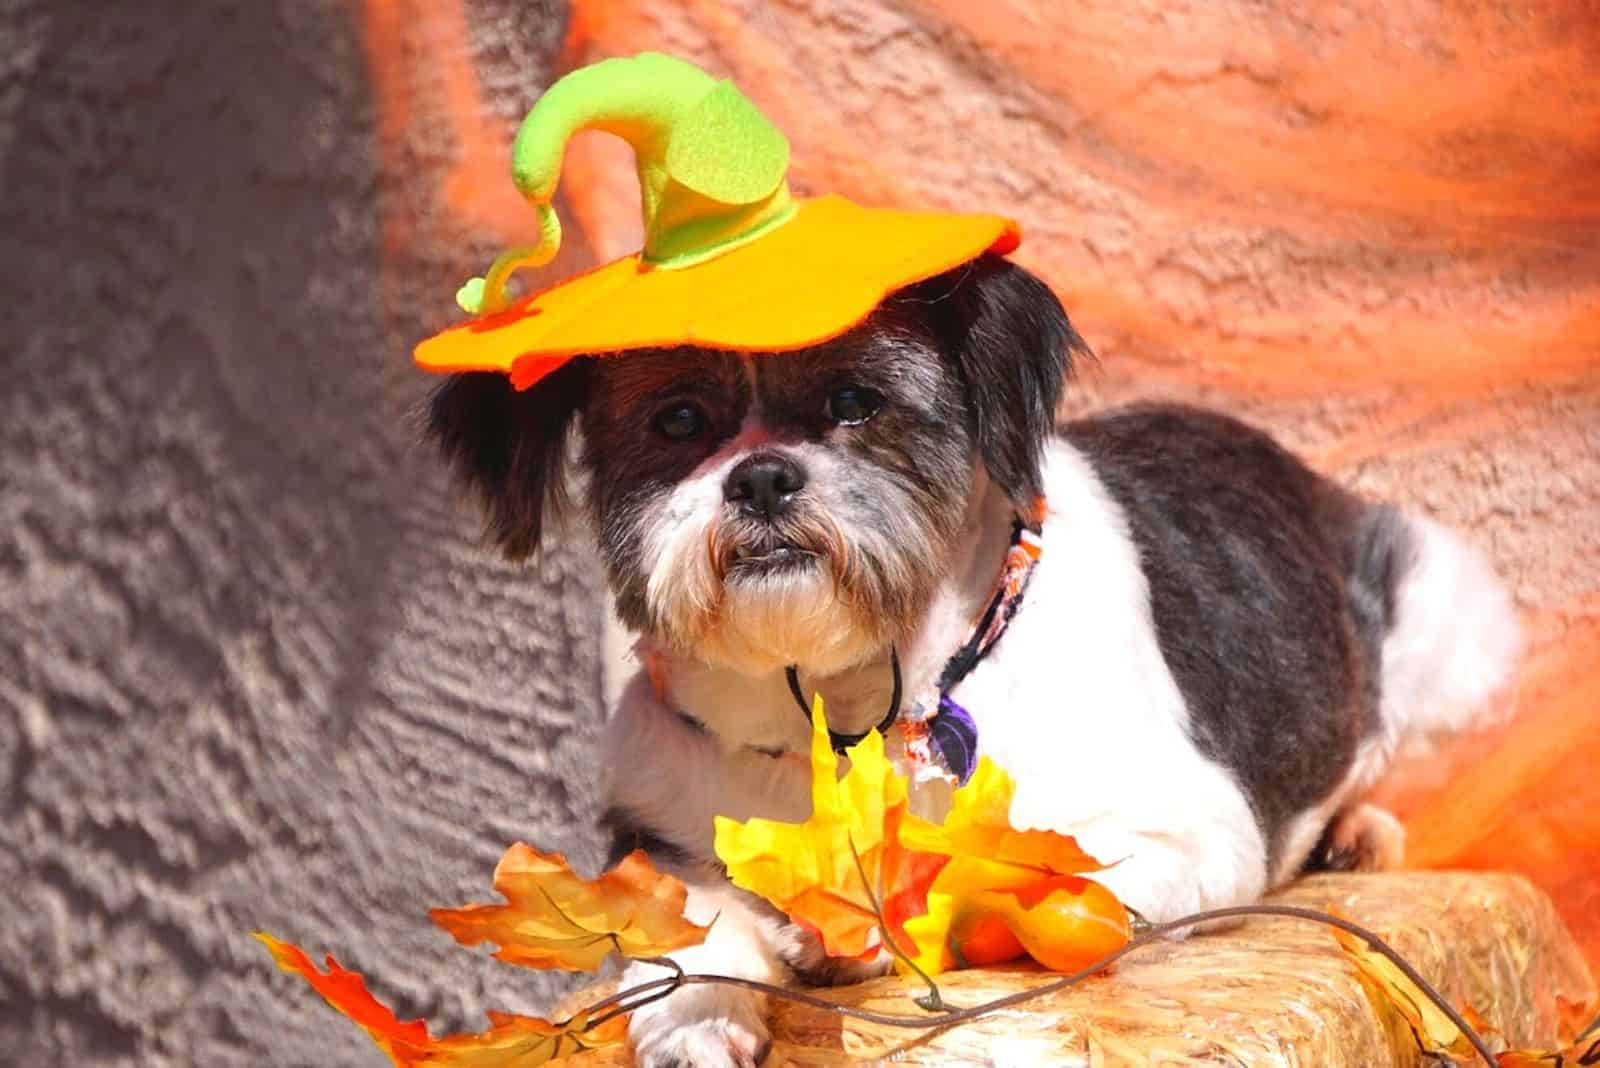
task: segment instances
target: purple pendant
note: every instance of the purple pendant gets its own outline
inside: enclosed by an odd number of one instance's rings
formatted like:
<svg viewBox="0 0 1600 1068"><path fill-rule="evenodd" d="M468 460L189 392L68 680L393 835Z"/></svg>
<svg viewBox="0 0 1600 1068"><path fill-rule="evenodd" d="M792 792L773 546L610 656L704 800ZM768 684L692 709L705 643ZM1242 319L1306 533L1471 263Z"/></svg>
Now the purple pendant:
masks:
<svg viewBox="0 0 1600 1068"><path fill-rule="evenodd" d="M946 694L941 694L938 711L927 723L931 745L945 766L957 780L958 784L965 784L973 774L977 760L977 730L975 722L968 711Z"/></svg>

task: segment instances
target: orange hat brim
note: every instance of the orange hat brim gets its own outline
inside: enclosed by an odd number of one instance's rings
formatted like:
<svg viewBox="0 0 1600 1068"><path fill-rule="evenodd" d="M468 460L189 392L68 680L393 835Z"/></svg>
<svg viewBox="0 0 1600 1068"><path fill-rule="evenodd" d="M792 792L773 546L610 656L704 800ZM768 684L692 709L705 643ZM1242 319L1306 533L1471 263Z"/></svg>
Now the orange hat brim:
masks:
<svg viewBox="0 0 1600 1068"><path fill-rule="evenodd" d="M990 251L1007 254L1021 242L1017 223L996 215L913 212L864 208L832 195L800 202L794 218L757 239L690 268L654 269L636 255L617 260L514 303L507 310L448 329L416 346L416 365L429 372L495 371L508 374L517 390L529 387L576 356L613 354L634 349L690 345L747 352L781 352L809 347L841 335L861 322L893 291L944 272Z"/></svg>

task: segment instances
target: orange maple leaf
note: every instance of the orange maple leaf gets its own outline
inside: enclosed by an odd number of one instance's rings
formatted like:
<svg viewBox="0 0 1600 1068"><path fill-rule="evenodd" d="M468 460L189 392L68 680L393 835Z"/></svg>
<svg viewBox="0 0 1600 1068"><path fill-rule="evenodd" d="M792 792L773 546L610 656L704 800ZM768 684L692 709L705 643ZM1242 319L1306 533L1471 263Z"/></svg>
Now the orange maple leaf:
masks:
<svg viewBox="0 0 1600 1068"><path fill-rule="evenodd" d="M401 1021L369 992L361 975L341 967L330 954L323 972L301 948L260 932L254 936L263 943L282 970L303 977L332 1007L361 1027L399 1068L535 1068L569 1054L625 1041L626 1019L618 1016L590 1029L586 1013L560 1023L536 1018L490 1011L491 1029L481 1033L432 1038L423 1020Z"/></svg>
<svg viewBox="0 0 1600 1068"><path fill-rule="evenodd" d="M1499 1068L1586 1068L1600 1064L1600 1037L1594 1033L1600 1029L1600 1019L1597 1019L1579 1035L1572 1045L1560 1051L1517 1050L1500 1053L1496 1059Z"/></svg>
<svg viewBox="0 0 1600 1068"><path fill-rule="evenodd" d="M398 1062L406 1068L534 1068L573 1054L626 1041L626 1017L616 1016L586 1031L588 1016L581 1014L561 1023L490 1010L487 1014L492 1027L483 1033L446 1036L432 1041L428 1048Z"/></svg>
<svg viewBox="0 0 1600 1068"><path fill-rule="evenodd" d="M500 947L493 956L505 962L540 969L597 970L614 949L629 958L651 958L703 941L708 929L683 918L686 890L680 881L655 869L642 851L634 851L611 870L592 881L579 877L560 854L544 854L520 842L508 849L494 871L493 887L508 900L504 905L484 904L430 911L431 919L465 946L494 941Z"/></svg>
<svg viewBox="0 0 1600 1068"><path fill-rule="evenodd" d="M1008 773L987 757L980 759L971 779L952 794L950 812L940 825L911 815L900 830L901 841L910 848L953 858L951 864L941 875L937 889L943 892L1014 890L1027 888L1046 878L1059 875L1082 875L1102 870L1106 867L1079 847L1073 837L1048 831L1014 829L1008 820L1016 786Z"/></svg>
<svg viewBox="0 0 1600 1068"><path fill-rule="evenodd" d="M903 923L924 910L927 889L945 859L904 848L899 830L906 813L907 787L885 757L883 737L875 731L845 753L851 765L842 779L838 773L838 757L831 747L823 704L818 697L813 710L812 765L812 815L800 825L759 818L741 822L723 817L716 818L714 848L734 884L768 899L793 920L815 930L829 956L868 959L880 951L880 926L900 946L905 946Z"/></svg>
<svg viewBox="0 0 1600 1068"><path fill-rule="evenodd" d="M410 1048L425 1046L432 1041L423 1020L401 1021L369 992L361 975L343 968L330 953L325 959L326 972L320 971L310 957L296 945L283 942L263 932L256 932L255 937L264 944L282 970L302 977L331 1006L362 1028L376 1045L401 1064L395 1046Z"/></svg>
<svg viewBox="0 0 1600 1068"><path fill-rule="evenodd" d="M1106 867L1079 847L1072 837L1048 831L1014 829L1008 820L1016 785L1008 774L986 757L981 759L970 781L952 794L950 811L941 825L910 816L900 828L901 841L911 848L951 858L930 887L927 913L906 925L917 949L916 964L931 975L961 964L993 963L1025 953L1055 971L1076 971L1124 945L1129 935L1127 912L1108 889L1081 876Z"/></svg>

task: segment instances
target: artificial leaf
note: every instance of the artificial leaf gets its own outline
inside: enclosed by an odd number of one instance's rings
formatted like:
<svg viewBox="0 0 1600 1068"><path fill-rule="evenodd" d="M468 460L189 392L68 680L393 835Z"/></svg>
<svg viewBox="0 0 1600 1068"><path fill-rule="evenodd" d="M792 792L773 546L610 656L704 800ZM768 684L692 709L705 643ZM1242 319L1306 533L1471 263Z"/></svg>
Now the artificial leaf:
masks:
<svg viewBox="0 0 1600 1068"><path fill-rule="evenodd" d="M282 970L302 977L330 1005L364 1030L375 1044L399 1064L404 1063L396 1049L412 1049L426 1047L431 1041L426 1025L422 1020L401 1021L369 992L362 977L341 967L330 953L325 960L326 972L319 970L310 957L298 946L283 942L264 932L256 932L255 937L264 944Z"/></svg>
<svg viewBox="0 0 1600 1068"><path fill-rule="evenodd" d="M1395 1012L1405 1022L1423 1051L1431 1056L1464 1059L1476 1057L1476 1050L1467 1037L1448 1015L1393 963L1358 936L1336 927L1333 933L1348 960L1355 966L1358 978L1380 1016Z"/></svg>
<svg viewBox="0 0 1600 1068"><path fill-rule="evenodd" d="M950 893L1024 889L1054 875L1080 875L1101 870L1106 867L1081 849L1072 837L1048 831L1014 829L1008 820L1016 785L1009 775L990 759L983 756L969 781L953 793L950 812L941 825L913 816L907 818L900 831L901 842L911 849L951 857L953 862L942 872L937 890Z"/></svg>
<svg viewBox="0 0 1600 1068"><path fill-rule="evenodd" d="M1600 1037L1594 1033L1600 1029L1600 1019L1597 1019L1581 1032L1569 1048L1559 1051L1518 1050L1501 1053L1496 1057L1498 1068L1589 1068L1600 1064Z"/></svg>
<svg viewBox="0 0 1600 1068"><path fill-rule="evenodd" d="M996 910L1034 960L1055 971L1072 972L1087 967L1123 946L1129 939L1128 912L1109 890L1094 881L1068 875L1051 876L1023 889L996 893L1004 907Z"/></svg>
<svg viewBox="0 0 1600 1068"><path fill-rule="evenodd" d="M642 851L634 851L611 870L591 882L574 873L560 854L544 854L520 842L509 849L496 867L492 886L508 900L504 905L484 904L430 911L431 919L463 944L498 943L497 958L509 963L541 969L597 970L614 949L631 958L651 958L703 941L707 929L683 918L686 890L681 882L656 870Z"/></svg>
<svg viewBox="0 0 1600 1068"><path fill-rule="evenodd" d="M956 895L933 891L928 894L926 912L904 924L913 951L913 960L919 970L931 977L955 968L987 966L1016 959L1027 953L1002 916L987 908L980 895Z"/></svg>
<svg viewBox="0 0 1600 1068"><path fill-rule="evenodd" d="M1591 1035L1600 1034L1600 1017L1595 1014L1596 1006L1593 1000L1584 998L1574 999L1557 994L1555 998L1558 1015L1558 1034L1562 1043L1569 1044L1580 1042Z"/></svg>
<svg viewBox="0 0 1600 1068"><path fill-rule="evenodd" d="M583 1014L563 1023L554 1023L541 1019L492 1011L488 1012L491 1028L483 1033L447 1036L433 1041L427 1049L399 1062L407 1068L533 1068L579 1052L625 1041L627 1024L625 1017L616 1017L586 1031L587 1018Z"/></svg>
<svg viewBox="0 0 1600 1068"><path fill-rule="evenodd" d="M1125 944L1129 935L1127 912L1111 892L1093 881L1072 876L1051 876L1021 890L942 892L940 876L928 897L928 912L906 924L906 930L916 947L916 964L930 976L957 967L989 965L1025 955L1056 972L1074 972L1096 962Z"/></svg>
<svg viewBox="0 0 1600 1068"><path fill-rule="evenodd" d="M986 757L979 762L971 780L953 793L950 812L941 825L910 816L900 830L901 842L908 847L951 858L932 885L927 915L907 926L917 950L916 963L931 974L962 964L990 963L1014 946L1048 967L1061 971L1076 971L1120 947L1129 937L1127 912L1108 890L1080 876L1105 867L1080 848L1072 837L1043 830L1014 830L1009 820L1016 785L1004 770Z"/></svg>
<svg viewBox="0 0 1600 1068"><path fill-rule="evenodd" d="M793 824L759 818L743 822L717 817L714 848L734 884L768 899L792 919L813 929L830 956L868 958L878 953L880 923L899 944L905 920L924 911L926 890L945 859L904 849L899 829L906 816L906 784L885 758L883 737L875 731L846 752L851 766L842 779L838 773L838 758L831 746L821 698L814 706L811 754L813 812L805 823Z"/></svg>
<svg viewBox="0 0 1600 1068"><path fill-rule="evenodd" d="M562 1023L491 1011L489 1031L433 1038L422 1020L400 1021L389 1008L372 996L360 975L342 968L331 955L327 957L325 973L298 947L263 933L256 934L281 968L306 980L328 1004L360 1026L399 1068L532 1068L583 1050L621 1043L626 1037L626 1019L620 1016L588 1029L588 1017L582 1014Z"/></svg>

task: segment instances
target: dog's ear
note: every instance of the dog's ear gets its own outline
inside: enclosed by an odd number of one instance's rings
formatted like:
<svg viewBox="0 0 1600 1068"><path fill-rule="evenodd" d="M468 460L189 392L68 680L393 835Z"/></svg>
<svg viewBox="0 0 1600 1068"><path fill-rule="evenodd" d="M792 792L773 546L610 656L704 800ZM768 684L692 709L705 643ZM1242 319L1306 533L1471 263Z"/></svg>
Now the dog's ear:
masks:
<svg viewBox="0 0 1600 1068"><path fill-rule="evenodd" d="M482 497L489 535L510 560L525 559L537 549L545 516L558 514L565 506L565 474L569 433L574 417L586 402L591 374L590 360L573 360L526 391L516 391L505 374L473 371L453 375L434 392L427 410L427 430L458 475Z"/></svg>
<svg viewBox="0 0 1600 1068"><path fill-rule="evenodd" d="M903 292L904 296L924 306L937 337L954 362L968 394L968 418L981 457L992 479L1024 513L1042 493L1042 459L1045 445L1054 428L1057 408L1075 357L1089 353L1056 297L1043 281L999 255L989 254Z"/></svg>

